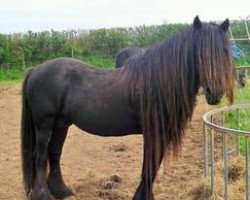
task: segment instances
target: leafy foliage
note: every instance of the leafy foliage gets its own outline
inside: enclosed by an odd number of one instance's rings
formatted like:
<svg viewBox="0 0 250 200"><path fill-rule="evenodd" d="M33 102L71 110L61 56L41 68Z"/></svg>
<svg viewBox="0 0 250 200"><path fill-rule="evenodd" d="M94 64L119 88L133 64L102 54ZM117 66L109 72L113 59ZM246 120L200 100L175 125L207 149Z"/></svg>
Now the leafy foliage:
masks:
<svg viewBox="0 0 250 200"><path fill-rule="evenodd" d="M54 30L39 32L35 32L29 31L26 33L0 34L0 62L1 80L8 78L13 79L7 74L10 73L16 74L19 71L22 75L25 68L35 66L47 60L59 57L75 57L98 67L107 67L109 68L114 66L114 60L115 56L119 50L127 46L147 47L168 37L178 30L185 28L188 24L163 24L158 26L153 25L148 27L144 25L140 26L125 28L97 29L98 30L84 30L54 31ZM237 41L237 45L246 52L247 56L239 60L235 61L235 65L249 65L250 61L250 48L249 41ZM240 21L233 21L231 28L234 37L245 37L244 33L245 29L241 27L245 24ZM14 68L18 70L10 71ZM15 74L14 77L18 77Z"/></svg>
<svg viewBox="0 0 250 200"><path fill-rule="evenodd" d="M165 24L160 26L140 26L132 28L121 28L101 29L85 31L83 30L74 31L76 30L64 31L53 31L55 30L34 33L36 32L29 31L23 34L0 34L0 66L9 68L18 67L27 67L34 66L46 60L58 57L74 57L82 59L87 56L101 55L98 57L114 58L115 54L121 49L126 46L134 45L135 46L144 47L161 40L167 37L173 33L186 26L186 24Z"/></svg>

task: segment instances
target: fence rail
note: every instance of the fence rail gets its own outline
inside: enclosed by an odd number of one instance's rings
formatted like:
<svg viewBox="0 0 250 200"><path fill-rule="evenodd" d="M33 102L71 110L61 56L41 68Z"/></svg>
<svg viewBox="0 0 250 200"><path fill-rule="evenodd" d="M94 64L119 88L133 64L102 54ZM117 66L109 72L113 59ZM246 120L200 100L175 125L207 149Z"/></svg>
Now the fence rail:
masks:
<svg viewBox="0 0 250 200"><path fill-rule="evenodd" d="M207 179L209 176L209 170L210 172L210 188L212 193L214 193L215 187L214 181L215 181L215 139L215 134L219 134L222 135L222 153L223 165L224 187L224 199L227 200L228 198L228 156L235 152L238 154L240 153L239 148L239 137L242 136L245 138L245 144L246 154L245 152L246 168L245 178L246 184L246 190L245 199L250 200L250 194L249 165L249 146L250 130L248 131L242 130L238 130L240 121L240 113L243 110L250 109L250 104L245 104L243 105L235 105L222 108L215 109L205 114L203 118L204 124L204 147L203 151L204 157L204 174ZM230 111L236 111L237 129L225 127L225 114ZM237 137L236 148L229 150L228 145L228 135L233 135Z"/></svg>

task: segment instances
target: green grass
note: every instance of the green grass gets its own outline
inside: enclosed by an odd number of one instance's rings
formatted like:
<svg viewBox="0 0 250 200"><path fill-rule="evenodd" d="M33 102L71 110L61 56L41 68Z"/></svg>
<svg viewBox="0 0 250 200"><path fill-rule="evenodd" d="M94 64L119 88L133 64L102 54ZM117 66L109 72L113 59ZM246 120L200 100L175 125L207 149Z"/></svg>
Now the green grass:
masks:
<svg viewBox="0 0 250 200"><path fill-rule="evenodd" d="M239 113L239 115L241 120L239 123L239 127L238 127L237 120L237 116L236 111L232 111L228 112L227 116L226 120L227 119L226 123L232 128L238 128L241 130L244 130L249 131L250 129L250 122L249 124L250 118L250 109L241 109ZM233 103L237 105L242 104L246 104L250 103L250 81L248 81L248 82L244 88L237 89L235 97L235 103Z"/></svg>
<svg viewBox="0 0 250 200"><path fill-rule="evenodd" d="M8 84L20 82L23 78L25 72L24 71L22 68L0 68L0 84Z"/></svg>

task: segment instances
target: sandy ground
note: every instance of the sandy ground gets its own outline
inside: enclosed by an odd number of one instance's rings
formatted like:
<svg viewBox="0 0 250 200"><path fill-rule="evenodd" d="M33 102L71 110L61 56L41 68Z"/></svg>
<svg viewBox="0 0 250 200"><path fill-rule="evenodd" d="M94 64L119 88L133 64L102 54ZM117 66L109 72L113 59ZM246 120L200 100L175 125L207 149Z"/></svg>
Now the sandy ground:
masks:
<svg viewBox="0 0 250 200"><path fill-rule="evenodd" d="M106 138L94 136L80 130L72 125L65 144L62 161L62 169L65 181L73 190L76 195L70 199L83 200L130 200L139 182L142 159L142 136L130 136L114 138ZM19 200L24 199L20 162L20 122L21 106L20 85L15 85L11 86L0 86L0 187L0 200ZM205 103L204 98L199 96L192 122L188 127L188 130L183 143L182 156L178 161L171 162L167 168L166 173L163 173L163 167L159 172L158 177L155 183L154 191L156 200L164 200L170 199L174 200L185 199L193 199L190 192L202 177L202 159L201 155L202 149L202 116L208 108Z"/></svg>

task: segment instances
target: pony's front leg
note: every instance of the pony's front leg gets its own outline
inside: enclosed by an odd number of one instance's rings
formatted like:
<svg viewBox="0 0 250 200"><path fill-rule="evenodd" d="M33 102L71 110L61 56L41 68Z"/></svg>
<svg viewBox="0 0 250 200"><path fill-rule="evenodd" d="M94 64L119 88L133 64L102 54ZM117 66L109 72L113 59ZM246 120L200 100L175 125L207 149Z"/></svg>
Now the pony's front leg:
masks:
<svg viewBox="0 0 250 200"><path fill-rule="evenodd" d="M154 197L152 189L152 185L147 184L147 181L142 177L141 181L134 195L133 200L154 200ZM153 185L153 182L152 183Z"/></svg>
<svg viewBox="0 0 250 200"><path fill-rule="evenodd" d="M51 119L47 119L49 120L44 120L44 121L41 125L37 126L35 126L35 137L36 135L35 141L36 145L35 146L34 156L35 162L36 174L34 186L33 190L31 191L30 198L32 200L55 200L55 199L50 192L48 188L47 181L47 175L46 171L47 165L48 145L49 141L50 141L51 131L51 127L53 120Z"/></svg>
<svg viewBox="0 0 250 200"><path fill-rule="evenodd" d="M134 195L133 200L154 200L154 197L152 189L154 181L161 164L163 158L165 153L164 147L157 144L156 141L148 142L145 146L145 140L144 142L144 154L143 165L142 170L141 181Z"/></svg>

